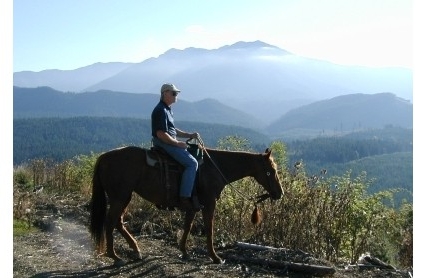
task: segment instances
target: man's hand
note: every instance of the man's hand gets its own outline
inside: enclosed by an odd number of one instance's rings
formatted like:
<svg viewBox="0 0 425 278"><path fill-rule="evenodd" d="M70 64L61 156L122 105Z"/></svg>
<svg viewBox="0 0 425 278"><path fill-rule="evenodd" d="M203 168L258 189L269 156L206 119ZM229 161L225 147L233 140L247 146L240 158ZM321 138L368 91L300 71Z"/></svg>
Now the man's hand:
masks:
<svg viewBox="0 0 425 278"><path fill-rule="evenodd" d="M190 139L195 139L199 140L200 137L198 136L200 136L198 132L194 132L196 133L192 133L190 136Z"/></svg>

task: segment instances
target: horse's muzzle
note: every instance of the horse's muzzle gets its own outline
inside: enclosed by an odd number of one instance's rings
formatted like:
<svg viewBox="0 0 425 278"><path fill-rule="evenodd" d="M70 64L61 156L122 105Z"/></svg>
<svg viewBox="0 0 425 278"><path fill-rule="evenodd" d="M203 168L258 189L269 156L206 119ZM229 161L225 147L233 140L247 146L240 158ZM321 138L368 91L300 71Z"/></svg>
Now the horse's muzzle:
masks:
<svg viewBox="0 0 425 278"><path fill-rule="evenodd" d="M281 193L279 194L274 196L270 196L271 199L276 200L280 199L281 198L283 194Z"/></svg>

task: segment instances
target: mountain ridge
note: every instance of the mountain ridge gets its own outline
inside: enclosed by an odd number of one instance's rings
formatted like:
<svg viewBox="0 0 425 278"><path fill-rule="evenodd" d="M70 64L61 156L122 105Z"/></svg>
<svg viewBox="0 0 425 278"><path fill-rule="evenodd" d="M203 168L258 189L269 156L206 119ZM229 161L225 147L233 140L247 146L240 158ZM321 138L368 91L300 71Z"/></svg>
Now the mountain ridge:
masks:
<svg viewBox="0 0 425 278"><path fill-rule="evenodd" d="M291 135L301 129L306 130L310 134L320 134L331 131L346 132L371 128L382 128L389 125L407 128L413 128L413 105L407 100L398 97L391 93L369 94L360 94L344 95L302 106L285 113L277 121L266 123L252 115L248 109L242 111L222 103L216 99L210 98L192 102L179 98L173 108L177 121L183 121L229 125L251 128L275 137ZM159 94L140 94L101 90L96 92L74 93L57 91L49 87L27 88L15 87L13 99L13 118L66 117L86 116L105 117L127 117L149 119L153 108L159 100Z"/></svg>
<svg viewBox="0 0 425 278"><path fill-rule="evenodd" d="M76 93L66 92L60 92L49 87L27 88L13 87L13 118L68 117L85 116L106 117L104 116L123 117L129 117L146 119L150 119L152 110L159 100L159 94L140 94L102 90L95 92ZM216 100L212 99L206 99L196 102L190 102L179 98L178 105L173 106L173 110L176 116L179 121L190 121L243 126L251 128L259 129L265 124L253 116L246 113L220 103Z"/></svg>
<svg viewBox="0 0 425 278"><path fill-rule="evenodd" d="M277 134L283 134L295 129L315 130L319 130L324 133L335 132L348 132L365 129L376 128L382 128L386 126L397 126L407 128L413 128L413 105L407 100L398 97L391 93L381 93L377 94L355 94L339 96L327 100L323 100L296 108L288 112L272 123L266 128L269 133L272 131Z"/></svg>

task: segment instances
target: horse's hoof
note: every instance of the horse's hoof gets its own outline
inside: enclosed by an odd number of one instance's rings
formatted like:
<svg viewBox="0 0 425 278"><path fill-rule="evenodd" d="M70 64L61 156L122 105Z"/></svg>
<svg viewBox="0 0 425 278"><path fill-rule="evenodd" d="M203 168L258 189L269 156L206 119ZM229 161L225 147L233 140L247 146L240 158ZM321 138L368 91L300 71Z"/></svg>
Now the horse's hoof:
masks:
<svg viewBox="0 0 425 278"><path fill-rule="evenodd" d="M182 254L181 257L182 260L190 260L191 258L191 256L190 255L186 253L187 254Z"/></svg>
<svg viewBox="0 0 425 278"><path fill-rule="evenodd" d="M225 260L221 260L223 259L216 257L218 258L214 258L213 261L214 264L224 264L225 262Z"/></svg>
<svg viewBox="0 0 425 278"><path fill-rule="evenodd" d="M116 260L114 262L114 266L120 267L125 265L125 261L121 259Z"/></svg>
<svg viewBox="0 0 425 278"><path fill-rule="evenodd" d="M136 251L132 254L132 258L136 260L142 260L142 256L140 252L136 252Z"/></svg>

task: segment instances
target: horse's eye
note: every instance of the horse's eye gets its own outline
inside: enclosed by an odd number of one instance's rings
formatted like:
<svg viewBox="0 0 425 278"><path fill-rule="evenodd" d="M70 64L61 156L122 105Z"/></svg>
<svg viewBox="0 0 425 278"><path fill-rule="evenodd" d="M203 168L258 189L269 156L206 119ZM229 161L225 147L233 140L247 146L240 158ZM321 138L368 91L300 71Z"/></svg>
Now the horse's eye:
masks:
<svg viewBox="0 0 425 278"><path fill-rule="evenodd" d="M269 176L270 176L270 172L266 172L266 175Z"/></svg>

